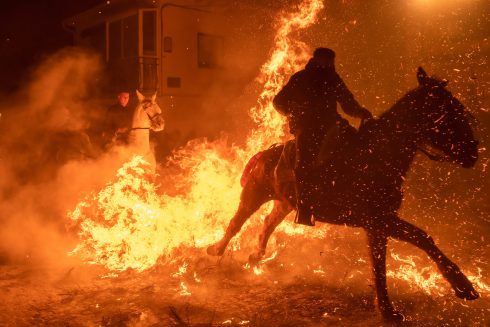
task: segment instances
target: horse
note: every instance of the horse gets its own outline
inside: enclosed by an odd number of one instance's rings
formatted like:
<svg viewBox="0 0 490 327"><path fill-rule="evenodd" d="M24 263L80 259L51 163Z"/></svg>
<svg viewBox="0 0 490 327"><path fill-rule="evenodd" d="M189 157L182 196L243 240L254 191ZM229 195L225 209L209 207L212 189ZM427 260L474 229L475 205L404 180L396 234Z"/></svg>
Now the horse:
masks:
<svg viewBox="0 0 490 327"><path fill-rule="evenodd" d="M128 144L133 153L144 157L151 163L154 168L155 164L155 160L150 145L149 136L150 130L157 132L163 130L165 126L164 120L162 116L162 110L156 102L156 92L149 98L146 97L136 89L136 94L138 99L138 103L134 110L131 128L129 129Z"/></svg>
<svg viewBox="0 0 490 327"><path fill-rule="evenodd" d="M447 81L431 77L419 66L417 73L418 86L407 93L377 119L366 122L355 135L342 141L335 152L316 170L317 182L312 196L313 212L316 221L363 228L367 234L377 299L378 308L385 319L402 320L404 315L395 310L389 298L386 281L386 253L388 237L405 241L423 250L436 264L442 274L452 287L457 297L469 300L477 299L479 295L457 265L444 255L429 235L421 229L400 218L397 213L402 201L402 184L418 149L424 146L429 146L449 160L466 168L474 167L478 157L478 141L474 139L473 132L464 105L446 89ZM285 151L290 147L290 141L261 152L253 158L254 163L250 164L242 177L243 187L238 208L230 222L222 239L207 248L208 255L222 255L232 237L237 234L246 220L267 201L274 201L273 209L265 219L257 249L250 255L250 262L258 261L264 255L268 239L276 227L295 207L294 179L284 184L279 176L288 175L280 163Z"/></svg>

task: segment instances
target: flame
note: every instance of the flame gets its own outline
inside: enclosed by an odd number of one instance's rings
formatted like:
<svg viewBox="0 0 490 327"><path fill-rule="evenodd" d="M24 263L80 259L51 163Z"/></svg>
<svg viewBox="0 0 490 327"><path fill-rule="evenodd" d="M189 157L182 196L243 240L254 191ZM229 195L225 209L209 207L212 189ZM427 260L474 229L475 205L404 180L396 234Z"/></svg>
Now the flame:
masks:
<svg viewBox="0 0 490 327"><path fill-rule="evenodd" d="M441 274L431 267L426 267L418 268L415 262L415 256L408 256L404 258L394 253L391 253L391 257L402 264L399 269L387 271L387 276L395 278L399 280L403 280L409 283L411 289L419 289L428 295L433 295L444 296L448 290L444 279Z"/></svg>
<svg viewBox="0 0 490 327"><path fill-rule="evenodd" d="M77 205L69 217L80 226L80 244L70 253L79 255L88 263L102 265L117 272L128 269L143 271L162 261L172 258L173 252L180 247L201 248L219 239L237 207L241 190L239 180L243 168L250 157L271 144L283 141L285 137L284 129L285 121L272 107L272 100L289 76L305 64L310 52L308 46L295 38L295 33L312 25L323 6L322 0L302 0L296 12L283 12L278 16L275 44L269 59L262 67L258 79L264 86L256 105L248 112L257 126L250 134L244 148L231 146L223 139L215 142L193 141L175 155L170 162L179 171L163 172L159 180L163 181L161 185L155 184L149 165L142 157L136 156L117 171L116 179L99 192L91 195ZM299 227L298 233L304 233L304 227ZM265 208L258 214L263 218ZM231 246L239 250L240 244ZM286 229L295 230L292 226Z"/></svg>
<svg viewBox="0 0 490 327"><path fill-rule="evenodd" d="M269 59L262 67L259 80L263 82L263 90L258 99L258 104L250 110L250 115L260 128L255 129L249 138L248 147L251 154L255 153L257 149L262 149L274 140L281 140L284 136L284 130L285 120L273 109L272 104L273 97L277 94L285 83L285 79L305 64L311 52L308 46L304 43L292 37L293 33L299 30L307 28L315 22L318 14L324 6L322 1L316 0L305 0L300 4L298 12L281 15L278 21L278 26L275 38L275 47Z"/></svg>
<svg viewBox="0 0 490 327"><path fill-rule="evenodd" d="M184 282L182 281L181 280L180 286L180 290L179 294L182 296L188 296L192 295L188 290L188 289Z"/></svg>
<svg viewBox="0 0 490 327"><path fill-rule="evenodd" d="M409 286L411 290L422 290L425 294L433 296L444 296L448 294L449 290L449 285L440 272L436 270L435 266L424 266L420 264L418 266L416 262L420 261L420 258L416 256L409 256L403 257L395 253L391 252L391 256L396 262L401 264L398 269L387 270L387 276L408 282ZM481 269L477 267L477 274L471 273L467 274L468 278L474 285L476 290L480 292L486 292L490 291L490 286L482 280Z"/></svg>
<svg viewBox="0 0 490 327"><path fill-rule="evenodd" d="M264 86L256 104L248 113L257 126L251 132L244 147L230 146L224 138L214 142L193 141L174 155L170 162L178 170L162 171L161 184L156 184L149 164L141 157L135 156L118 170L116 178L103 189L80 202L68 216L79 225L80 244L70 253L79 255L86 263L102 265L112 271L132 269L143 272L159 262L171 262L175 252L180 248L203 248L219 239L236 209L241 191L239 179L246 162L252 155L274 143L284 141L287 137L285 131L285 120L272 108L272 99L286 82L286 78L305 64L311 52L308 46L295 38L295 33L312 25L324 5L321 0L304 0L298 7L298 11L289 13L284 12L278 16L275 43L268 60L262 67L257 79ZM418 289L429 295L443 296L449 292L447 283L434 267L417 266L418 256L404 257L391 253L392 258L400 264L399 269L387 271L387 276L408 282L411 289ZM328 233L328 226L313 229L295 225L289 221L285 221L276 229L290 235L303 235L308 238L324 239ZM481 268L478 272L468 277L480 291L490 291L490 286L482 281ZM271 203L260 210L253 221L258 227L271 208ZM233 240L229 247L233 251L239 251L245 241L238 237ZM172 277L181 278L187 273L187 263L183 263ZM258 276L265 273L261 265L251 268L248 264L244 267ZM191 295L186 284L181 280L179 291L182 296ZM276 257L277 251L273 250L272 255L261 261L262 265ZM320 267L312 273L324 275L325 271ZM196 282L201 282L194 271L193 278ZM222 325L231 324L232 320L225 320ZM110 272L108 278L118 275ZM353 272L348 278L355 277Z"/></svg>
<svg viewBox="0 0 490 327"><path fill-rule="evenodd" d="M486 284L482 279L483 278L482 273L481 275L482 269L478 267L477 268L477 273L472 275L468 276L468 279L475 285L477 290L488 292L490 292L490 285Z"/></svg>

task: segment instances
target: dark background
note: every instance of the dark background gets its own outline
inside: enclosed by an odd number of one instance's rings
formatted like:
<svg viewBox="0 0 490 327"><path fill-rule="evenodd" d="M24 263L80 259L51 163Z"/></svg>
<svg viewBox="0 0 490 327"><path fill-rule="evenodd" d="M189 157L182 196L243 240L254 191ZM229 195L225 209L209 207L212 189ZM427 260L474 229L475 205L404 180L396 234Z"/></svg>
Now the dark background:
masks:
<svg viewBox="0 0 490 327"><path fill-rule="evenodd" d="M16 91L22 83L28 76L30 71L47 55L58 49L73 43L73 37L71 33L63 29L62 20L82 11L86 10L105 1L101 0L18 0L14 1L2 1L0 16L0 93Z"/></svg>

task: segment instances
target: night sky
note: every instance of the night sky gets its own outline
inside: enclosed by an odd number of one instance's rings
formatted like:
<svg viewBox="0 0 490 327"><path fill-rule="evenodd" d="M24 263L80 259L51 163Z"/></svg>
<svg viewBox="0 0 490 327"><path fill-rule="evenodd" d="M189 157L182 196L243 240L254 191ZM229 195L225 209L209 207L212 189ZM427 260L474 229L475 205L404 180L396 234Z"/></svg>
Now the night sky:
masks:
<svg viewBox="0 0 490 327"><path fill-rule="evenodd" d="M58 49L72 44L72 34L64 30L61 23L64 19L105 1L101 0L18 0L16 1L2 1L2 9L0 13L0 92L10 92L16 90L35 65L44 56Z"/></svg>

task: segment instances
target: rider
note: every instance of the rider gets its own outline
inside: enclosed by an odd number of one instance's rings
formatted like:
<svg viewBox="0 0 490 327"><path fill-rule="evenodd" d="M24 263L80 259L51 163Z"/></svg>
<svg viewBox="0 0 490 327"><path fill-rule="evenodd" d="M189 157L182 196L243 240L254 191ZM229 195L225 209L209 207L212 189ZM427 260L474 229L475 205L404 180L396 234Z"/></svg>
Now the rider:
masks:
<svg viewBox="0 0 490 327"><path fill-rule="evenodd" d="M334 135L333 130L343 120L337 112L337 101L341 104L343 111L348 115L365 119L372 118L372 114L366 109L360 106L339 75L335 72L335 52L328 48L317 48L304 69L294 74L280 92L274 97L273 104L276 110L288 117L290 132L295 135L296 147L295 175L296 180L297 212L295 222L306 225L313 226L314 222L312 215L311 191L314 185L314 177L312 171L322 143L327 135Z"/></svg>
<svg viewBox="0 0 490 327"><path fill-rule="evenodd" d="M106 144L110 143L115 139L116 143L127 143L129 131L131 127L133 116L133 111L130 105L129 107L130 94L128 90L120 90L117 95L117 102L109 107L106 113L104 121L103 139Z"/></svg>

